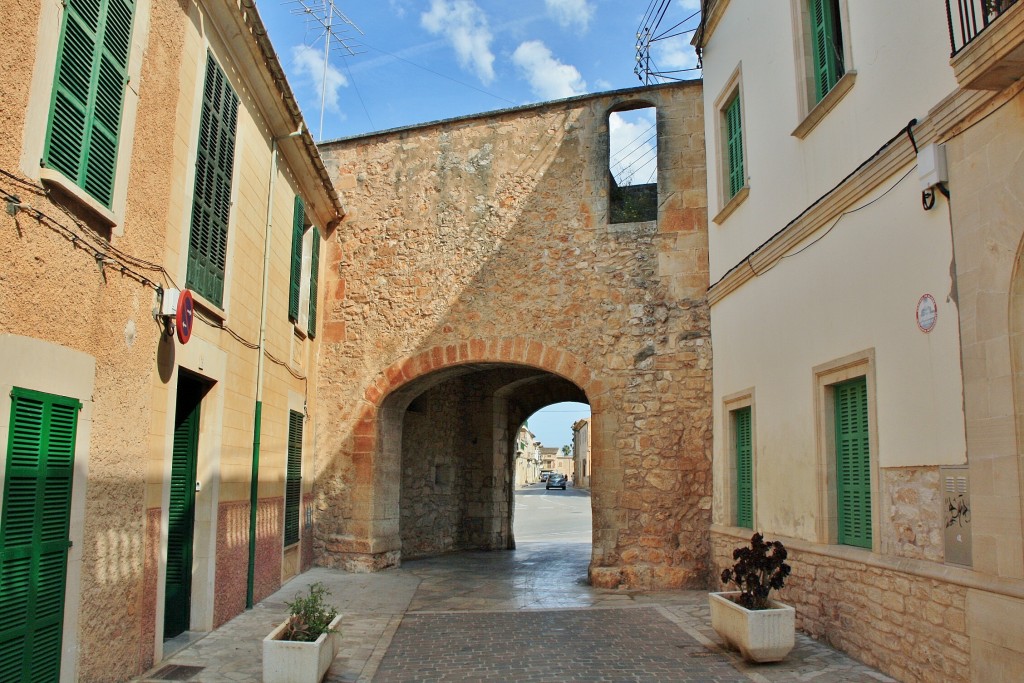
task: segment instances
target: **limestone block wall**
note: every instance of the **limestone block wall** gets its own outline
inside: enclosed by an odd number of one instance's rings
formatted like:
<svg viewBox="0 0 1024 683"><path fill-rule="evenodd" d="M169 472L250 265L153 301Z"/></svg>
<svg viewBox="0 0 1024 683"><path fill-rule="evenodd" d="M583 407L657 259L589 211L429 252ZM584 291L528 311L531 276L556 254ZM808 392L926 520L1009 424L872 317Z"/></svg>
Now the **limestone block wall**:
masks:
<svg viewBox="0 0 1024 683"><path fill-rule="evenodd" d="M379 416L387 397L430 373L474 362L496 362L540 368L570 380L585 393L594 414L593 461L594 552L590 578L599 585L672 586L700 584L706 571L710 506L710 345L705 294L708 283L703 123L700 83L688 83L596 95L323 144L321 153L350 212L325 255L329 276L318 393L324 417L317 431L317 555L324 563L373 569L400 560L400 496L396 486L401 449L391 449ZM655 105L659 114L658 221L644 223L608 224L608 113L616 106Z"/></svg>
<svg viewBox="0 0 1024 683"><path fill-rule="evenodd" d="M906 683L937 681L970 681L971 647L966 624L968 588L941 579L937 572L932 579L922 573L899 571L897 563L866 564L849 555L844 556L841 548L814 545L786 539L792 573L779 597L797 610L797 628ZM732 549L750 540L731 532L713 534L713 550L716 573L732 565ZM725 590L716 578L712 590Z"/></svg>

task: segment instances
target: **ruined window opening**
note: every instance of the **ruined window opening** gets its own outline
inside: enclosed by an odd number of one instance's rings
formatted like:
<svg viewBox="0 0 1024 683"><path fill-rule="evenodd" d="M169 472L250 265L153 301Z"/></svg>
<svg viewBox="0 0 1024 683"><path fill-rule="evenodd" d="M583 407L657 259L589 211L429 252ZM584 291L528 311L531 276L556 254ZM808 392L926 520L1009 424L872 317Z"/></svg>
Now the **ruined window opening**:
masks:
<svg viewBox="0 0 1024 683"><path fill-rule="evenodd" d="M658 167L657 114L656 108L642 104L633 104L609 113L608 119L609 139L609 223L624 223L657 220L658 201L657 180Z"/></svg>

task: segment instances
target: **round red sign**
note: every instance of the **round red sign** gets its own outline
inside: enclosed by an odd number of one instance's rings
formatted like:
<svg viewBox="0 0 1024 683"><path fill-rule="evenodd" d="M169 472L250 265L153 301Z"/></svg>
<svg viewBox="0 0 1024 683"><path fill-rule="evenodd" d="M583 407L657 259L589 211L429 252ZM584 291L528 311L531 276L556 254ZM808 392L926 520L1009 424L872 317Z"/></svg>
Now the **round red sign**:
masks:
<svg viewBox="0 0 1024 683"><path fill-rule="evenodd" d="M178 340L183 344L189 341L192 331L194 320L194 302L191 290L185 289L180 292L175 318L176 331Z"/></svg>

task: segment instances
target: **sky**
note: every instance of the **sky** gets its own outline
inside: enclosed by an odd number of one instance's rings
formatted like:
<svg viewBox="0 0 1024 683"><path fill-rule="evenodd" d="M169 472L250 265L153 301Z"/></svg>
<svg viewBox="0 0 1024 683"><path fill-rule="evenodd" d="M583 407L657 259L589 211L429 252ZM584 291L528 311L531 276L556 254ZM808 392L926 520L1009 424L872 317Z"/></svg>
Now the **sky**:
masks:
<svg viewBox="0 0 1024 683"><path fill-rule="evenodd" d="M335 33L341 34L357 53L354 57L340 49L332 50L327 65L327 79L322 134L320 116L324 63L323 30L303 8L323 8L326 0L256 0L258 8L315 140L327 140L584 94L643 85L635 74L637 31L650 13L667 4L656 34L668 36L654 43L651 52L655 65L664 70L695 68L696 58L687 34L667 37L696 25L696 18L670 32L675 25L694 14L700 0L378 0L354 2L335 0L335 7L363 33L335 18ZM643 148L632 159L634 182L647 182L652 166L638 172L646 138L642 134L654 119L612 121L612 133L620 139L618 146ZM699 77L699 70L673 74L685 78Z"/></svg>
<svg viewBox="0 0 1024 683"><path fill-rule="evenodd" d="M527 423L530 430L543 446L560 448L564 445L572 445L572 424L580 419L590 417L590 407L584 403L566 402L551 405L538 411L528 418Z"/></svg>

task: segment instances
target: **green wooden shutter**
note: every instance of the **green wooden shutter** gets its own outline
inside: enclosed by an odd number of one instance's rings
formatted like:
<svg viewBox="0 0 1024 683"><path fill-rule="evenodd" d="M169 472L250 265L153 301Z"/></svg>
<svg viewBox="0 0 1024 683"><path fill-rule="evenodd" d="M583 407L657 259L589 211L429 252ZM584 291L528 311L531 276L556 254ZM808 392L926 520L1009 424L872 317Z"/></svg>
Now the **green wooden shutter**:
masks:
<svg viewBox="0 0 1024 683"><path fill-rule="evenodd" d="M866 379L861 377L834 386L836 437L837 488L837 502L839 543L868 548L872 548L869 428Z"/></svg>
<svg viewBox="0 0 1024 683"><path fill-rule="evenodd" d="M304 415L300 412L290 410L289 415L288 448L287 455L285 502L284 535L284 545L288 546L299 541L299 516L301 497L301 465Z"/></svg>
<svg viewBox="0 0 1024 683"><path fill-rule="evenodd" d="M226 76L212 56L208 55L205 79L196 164L196 172L189 245L187 284L216 305L222 306L226 259L228 223L231 200L231 190L237 120L238 99L227 80Z"/></svg>
<svg viewBox="0 0 1024 683"><path fill-rule="evenodd" d="M302 198L296 194L294 202L292 240L288 317L293 323L298 321L300 303L303 238L305 227L305 219L304 204Z"/></svg>
<svg viewBox="0 0 1024 683"><path fill-rule="evenodd" d="M844 73L844 62L838 0L810 0L810 4L816 102L820 101L834 86Z"/></svg>
<svg viewBox="0 0 1024 683"><path fill-rule="evenodd" d="M55 681L59 679L71 499L78 414L81 404L74 399L16 388L12 392L12 406L3 497L3 513L0 522L0 614L4 615L0 628L0 681Z"/></svg>
<svg viewBox="0 0 1024 683"><path fill-rule="evenodd" d="M753 499L752 454L751 408L748 407L733 411L736 449L736 525L742 527L753 529Z"/></svg>
<svg viewBox="0 0 1024 683"><path fill-rule="evenodd" d="M726 108L725 114L727 133L727 146L730 198L736 195L743 186L745 181L743 152L742 129L739 94L737 94Z"/></svg>
<svg viewBox="0 0 1024 683"><path fill-rule="evenodd" d="M134 8L133 0L66 0L58 52L55 80L44 154L44 164L61 172L108 209L112 206L114 181L125 88L128 81L128 64Z"/></svg>
<svg viewBox="0 0 1024 683"><path fill-rule="evenodd" d="M316 334L317 316L319 258L321 237L318 229L314 226L312 230L311 265L309 287L309 301L307 333L310 338L315 338Z"/></svg>

